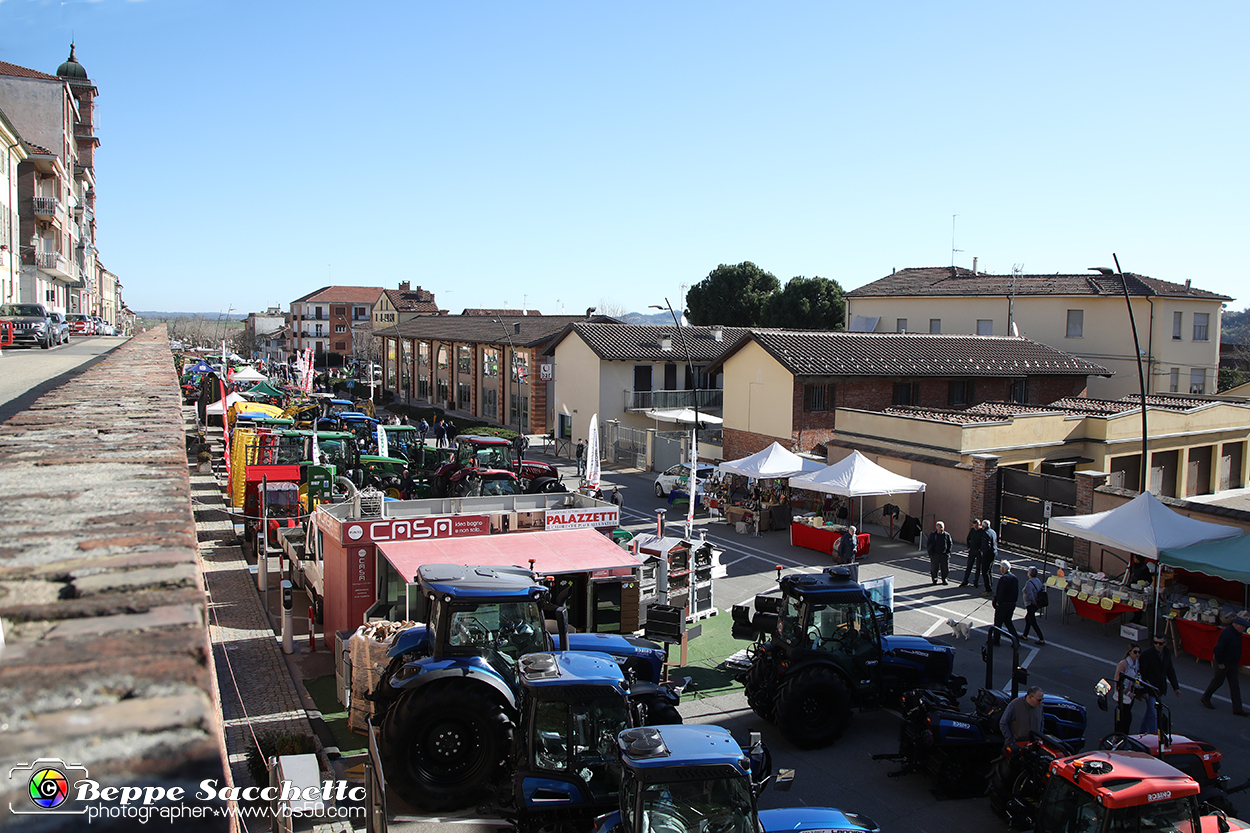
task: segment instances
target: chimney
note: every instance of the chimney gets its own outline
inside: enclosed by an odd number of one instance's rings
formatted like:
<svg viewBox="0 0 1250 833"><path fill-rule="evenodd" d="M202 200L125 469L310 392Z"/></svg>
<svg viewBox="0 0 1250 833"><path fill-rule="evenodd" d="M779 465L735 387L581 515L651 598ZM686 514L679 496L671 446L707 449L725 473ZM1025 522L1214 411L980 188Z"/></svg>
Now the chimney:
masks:
<svg viewBox="0 0 1250 833"><path fill-rule="evenodd" d="M596 310L596 307L590 307L586 309L585 318L590 319L592 315Z"/></svg>
<svg viewBox="0 0 1250 833"><path fill-rule="evenodd" d="M410 290L410 281L403 281L398 283L398 289L401 291L406 291Z"/></svg>
<svg viewBox="0 0 1250 833"><path fill-rule="evenodd" d="M723 327L719 325L716 325L711 328L711 335L714 341L719 342L723 341Z"/></svg>
<svg viewBox="0 0 1250 833"><path fill-rule="evenodd" d="M977 270L978 258L974 257L972 261L972 270L973 275L977 275Z"/></svg>
<svg viewBox="0 0 1250 833"><path fill-rule="evenodd" d="M1187 279L1186 278L1185 283L1186 292L1189 292L1191 288L1191 283L1192 279Z"/></svg>
<svg viewBox="0 0 1250 833"><path fill-rule="evenodd" d="M660 350L664 352L670 352L672 348L672 340L671 335L665 334L660 336L659 342Z"/></svg>

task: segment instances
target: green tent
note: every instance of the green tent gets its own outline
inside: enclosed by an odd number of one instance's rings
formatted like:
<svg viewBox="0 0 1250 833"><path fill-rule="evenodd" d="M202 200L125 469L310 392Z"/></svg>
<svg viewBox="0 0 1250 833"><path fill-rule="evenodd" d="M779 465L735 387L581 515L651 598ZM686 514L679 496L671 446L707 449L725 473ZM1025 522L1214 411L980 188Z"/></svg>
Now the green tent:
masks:
<svg viewBox="0 0 1250 833"><path fill-rule="evenodd" d="M250 389L247 393L266 397L283 398L286 394L270 385L266 382L260 382Z"/></svg>
<svg viewBox="0 0 1250 833"><path fill-rule="evenodd" d="M1166 549L1161 552L1161 560L1164 564L1229 580L1250 584L1250 535L1242 535L1237 537L1194 544L1186 547Z"/></svg>

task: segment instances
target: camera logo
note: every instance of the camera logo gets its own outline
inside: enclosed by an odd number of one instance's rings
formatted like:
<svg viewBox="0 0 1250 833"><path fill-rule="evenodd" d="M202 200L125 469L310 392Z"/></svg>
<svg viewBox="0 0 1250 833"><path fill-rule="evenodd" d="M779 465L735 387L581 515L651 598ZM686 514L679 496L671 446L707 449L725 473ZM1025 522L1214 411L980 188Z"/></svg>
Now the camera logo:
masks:
<svg viewBox="0 0 1250 833"><path fill-rule="evenodd" d="M80 764L66 762L60 759L45 758L12 767L8 772L10 788L25 792L33 806L8 804L8 809L14 814L84 813L83 809L71 810L74 805L70 800L76 783L87 777L87 769Z"/></svg>
<svg viewBox="0 0 1250 833"><path fill-rule="evenodd" d="M69 783L64 773L51 767L35 771L31 776L29 782L29 794L32 801L39 807L46 809L53 809L64 803L68 799Z"/></svg>

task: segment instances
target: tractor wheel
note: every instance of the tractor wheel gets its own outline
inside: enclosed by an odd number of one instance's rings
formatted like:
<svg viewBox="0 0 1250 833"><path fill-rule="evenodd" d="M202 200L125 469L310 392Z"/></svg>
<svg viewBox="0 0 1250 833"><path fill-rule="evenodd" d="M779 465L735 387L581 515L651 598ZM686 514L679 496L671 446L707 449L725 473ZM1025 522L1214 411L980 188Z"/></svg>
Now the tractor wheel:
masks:
<svg viewBox="0 0 1250 833"><path fill-rule="evenodd" d="M767 721L771 721L773 717L773 702L766 685L767 677L770 671L765 662L757 660L747 672L744 682L746 699L751 709L760 717Z"/></svg>
<svg viewBox="0 0 1250 833"><path fill-rule="evenodd" d="M805 669L782 683L775 700L774 709L777 724L785 737L796 746L803 749L823 748L842 736L851 721L852 701L845 682L829 667L817 666Z"/></svg>
<svg viewBox="0 0 1250 833"><path fill-rule="evenodd" d="M499 774L500 764L508 756L514 722L508 706L498 694L486 684L470 680L452 680L445 683L428 684L402 696L388 712L382 727L380 752L388 783L407 801L424 810L445 811L470 806L483 796Z"/></svg>

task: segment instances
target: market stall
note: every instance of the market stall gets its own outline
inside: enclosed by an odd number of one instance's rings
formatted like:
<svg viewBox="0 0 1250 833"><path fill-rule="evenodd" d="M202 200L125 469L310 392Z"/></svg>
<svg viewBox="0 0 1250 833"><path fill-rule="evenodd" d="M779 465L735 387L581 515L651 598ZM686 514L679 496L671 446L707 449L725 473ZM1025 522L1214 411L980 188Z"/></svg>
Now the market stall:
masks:
<svg viewBox="0 0 1250 833"><path fill-rule="evenodd" d="M925 483L892 472L871 461L858 451L854 451L840 462L815 472L790 478L790 488L843 496L849 499L861 498L860 516L862 525L862 498L868 496L925 493ZM826 536L820 535L808 538L805 530L796 530L802 520L818 531L826 531L824 519L814 515L811 519L797 518L791 528L792 543L797 546L808 546L802 541L809 540L823 545Z"/></svg>
<svg viewBox="0 0 1250 833"><path fill-rule="evenodd" d="M1145 491L1132 500L1114 509L1091 514L1049 518L1049 529L1159 561L1163 551L1239 535L1241 531L1232 527L1201 521L1184 516L1164 505L1151 493ZM1156 631L1159 613L1158 602L1163 570L1155 570ZM1065 590L1068 600L1075 600L1080 590L1069 585Z"/></svg>
<svg viewBox="0 0 1250 833"><path fill-rule="evenodd" d="M743 477L764 484L768 481L785 481L797 475L817 472L825 466L818 461L802 457L785 449L776 441L763 450L747 457L720 463L717 468L721 474ZM738 505L726 505L725 516L731 524L750 521L753 526L758 521L758 530L783 529L790 526L790 501L787 484L783 483L775 488L764 485L753 492L749 501ZM719 497L728 502L730 496L728 491Z"/></svg>

